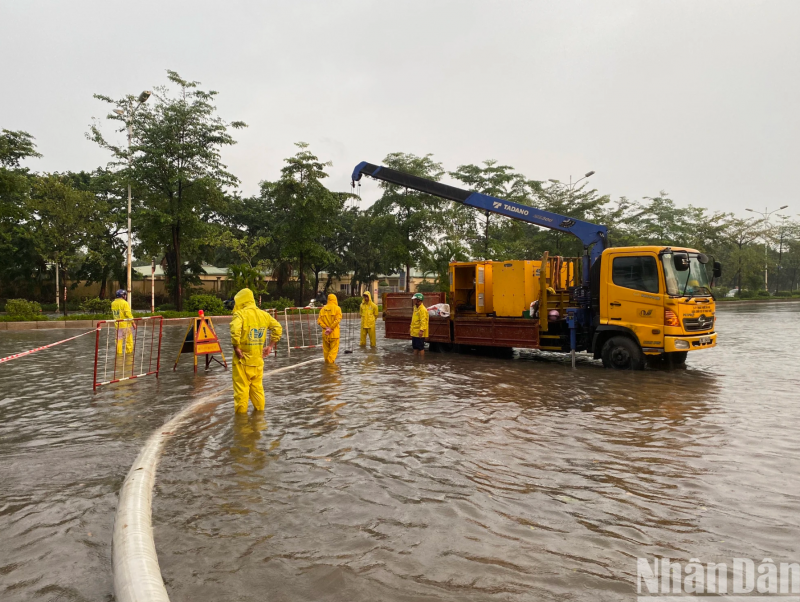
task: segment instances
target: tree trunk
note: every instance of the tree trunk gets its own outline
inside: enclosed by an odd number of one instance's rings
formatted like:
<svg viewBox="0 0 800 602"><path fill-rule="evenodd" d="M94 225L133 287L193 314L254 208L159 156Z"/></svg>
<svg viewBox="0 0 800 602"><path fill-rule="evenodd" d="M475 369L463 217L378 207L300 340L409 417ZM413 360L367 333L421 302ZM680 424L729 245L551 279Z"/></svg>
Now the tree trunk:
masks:
<svg viewBox="0 0 800 602"><path fill-rule="evenodd" d="M302 253L299 258L299 281L300 285L299 290L299 295L298 306L301 307L303 306L303 300L305 295L305 291L304 289L305 285L304 262L304 258Z"/></svg>
<svg viewBox="0 0 800 602"><path fill-rule="evenodd" d="M277 267L273 273L275 277L276 296L283 297L284 293L284 287L288 280L287 273L291 274L291 265L289 265L281 258L277 263Z"/></svg>
<svg viewBox="0 0 800 602"><path fill-rule="evenodd" d="M314 268L314 273L314 297L316 298L319 292L319 276L321 269Z"/></svg>
<svg viewBox="0 0 800 602"><path fill-rule="evenodd" d="M176 303L177 311L182 311L183 307L182 275L181 246L180 218L178 218L173 228L173 245L175 250L176 268ZM178 209L182 209L182 179L179 179L178 184L177 199Z"/></svg>
<svg viewBox="0 0 800 602"><path fill-rule="evenodd" d="M410 265L406 264L406 273L405 292L411 292L411 272Z"/></svg>
<svg viewBox="0 0 800 602"><path fill-rule="evenodd" d="M738 267L737 278L737 283L738 295L741 296L741 245L739 245Z"/></svg>
<svg viewBox="0 0 800 602"><path fill-rule="evenodd" d="M101 281L101 285L99 293L99 298L101 299L106 299L107 279L105 275L104 275Z"/></svg>
<svg viewBox="0 0 800 602"><path fill-rule="evenodd" d="M182 265L180 251L180 226L176 225L172 227L172 238L175 262L175 277L176 279L175 294L176 307L177 311L182 311L182 304L183 300L182 295Z"/></svg>

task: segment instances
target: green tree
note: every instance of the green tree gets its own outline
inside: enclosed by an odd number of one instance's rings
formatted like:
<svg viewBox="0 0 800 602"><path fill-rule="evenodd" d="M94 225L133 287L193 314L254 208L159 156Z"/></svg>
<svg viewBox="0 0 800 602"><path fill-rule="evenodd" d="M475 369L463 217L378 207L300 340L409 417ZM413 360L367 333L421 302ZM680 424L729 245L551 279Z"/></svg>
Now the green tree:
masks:
<svg viewBox="0 0 800 602"><path fill-rule="evenodd" d="M728 251L724 258L735 266L733 283L741 294L743 279L746 283L752 279L747 276L753 273L759 264L763 267L763 258L751 244L763 234L763 220L752 218L743 219L731 218L726 225L723 236L729 247Z"/></svg>
<svg viewBox="0 0 800 602"><path fill-rule="evenodd" d="M250 280L244 279L240 282L251 281L255 278L254 272L261 270L270 272L277 278L278 297L282 294L283 288L291 275L291 265L275 259L281 256L280 241L273 239L275 217L271 211L274 183L263 181L261 185L261 195L243 198L235 196L230 200L223 222L230 231L231 237L240 241L232 246L225 244L217 246L217 265L233 264L228 267L241 274L250 273ZM238 281L232 283L237 286Z"/></svg>
<svg viewBox="0 0 800 602"><path fill-rule="evenodd" d="M94 212L90 220L94 233L86 242L86 254L77 276L89 284L96 282L101 284L99 298L104 299L108 296L108 281L113 278L122 288L126 279L126 243L123 237L127 230L126 200L125 195L127 182L120 180L120 174L103 168L99 168L93 172L65 173L74 188L92 193L95 199Z"/></svg>
<svg viewBox="0 0 800 602"><path fill-rule="evenodd" d="M781 263L782 269L782 273L781 286L788 286L788 290L795 291L800 281L798 278L800 275L800 224L794 222L789 231L789 235L784 243L785 247Z"/></svg>
<svg viewBox="0 0 800 602"><path fill-rule="evenodd" d="M248 287L257 295L266 291L263 273L266 263L265 259L259 260L259 256L270 242L269 238L262 236L252 236L237 229L235 233L231 230L224 230L220 233L216 233L213 241L209 241L209 245L216 245L218 249L227 249L231 255L235 257L236 262L228 265L228 274L230 285L235 292Z"/></svg>
<svg viewBox="0 0 800 602"><path fill-rule="evenodd" d="M82 250L90 239L97 233L92 218L97 212L94 196L89 192L79 190L73 187L69 177L57 174L40 176L34 182L29 203L34 217L31 223L38 251L43 258L53 260L62 274L65 284L70 272L78 271L83 257ZM66 303L64 309L66 316Z"/></svg>
<svg viewBox="0 0 800 602"><path fill-rule="evenodd" d="M0 166L7 169L20 169L20 163L23 159L35 157L39 159L42 155L35 150L36 146L32 135L24 131L14 131L3 129L0 135Z"/></svg>
<svg viewBox="0 0 800 602"><path fill-rule="evenodd" d="M721 213L708 214L706 209L690 206L683 208L679 207L662 191L658 197L645 197L647 202L638 206L640 210L631 220L642 241L646 244L684 246L701 250L718 241L722 231L725 214Z"/></svg>
<svg viewBox="0 0 800 602"><path fill-rule="evenodd" d="M5 288L13 288L15 296L21 289L30 295L32 281L39 279L44 268L36 252L33 238L29 226L31 218L28 199L32 183L35 178L28 169L21 166L23 159L42 157L35 149L35 144L31 135L23 131L12 131L4 129L0 135L0 256L7 258L0 266L0 283Z"/></svg>
<svg viewBox="0 0 800 602"><path fill-rule="evenodd" d="M335 258L331 250L329 238L337 229L339 216L344 209L345 196L329 191L321 181L329 176L324 170L332 163L322 162L308 148L308 143L295 143L299 150L295 155L285 160L287 164L281 171L281 177L276 183L263 182L261 197L263 209L269 216L267 224L272 242L269 249L273 265L278 267L290 262L299 276L298 305L305 301L306 272L313 264L330 264Z"/></svg>
<svg viewBox="0 0 800 602"><path fill-rule="evenodd" d="M317 256L311 265L314 278L314 289L315 295L320 292L320 276L324 270L327 274L327 279L324 289L328 291L332 277L340 277L355 269L354 264L359 259L354 254L354 247L359 239L360 218L365 215L355 207L347 207L347 201L356 197L349 193L335 192L340 198L341 204L338 211L330 215L329 226L324 229L319 243L326 249L327 253Z"/></svg>
<svg viewBox="0 0 800 602"><path fill-rule="evenodd" d="M245 264L251 268L257 269L262 262L259 259L263 251L270 243L270 239L265 236L253 236L241 231L234 232L230 230L224 230L214 234L214 238L208 240L208 245L216 245L217 247L226 249L235 257L237 261Z"/></svg>
<svg viewBox="0 0 800 602"><path fill-rule="evenodd" d="M354 221L360 212L354 208L346 208L346 201L344 201L342 210L331 216L330 224L321 234L319 241L327 253L317 254L311 262L310 267L314 278L313 293L315 297L320 291L320 279L323 271L327 273L327 280L323 289L328 290L332 278L342 276L348 272L351 261L350 248L356 236L353 230Z"/></svg>
<svg viewBox="0 0 800 602"><path fill-rule="evenodd" d="M485 160L482 167L474 164L460 165L455 172L449 172L450 176L467 185L470 190L513 202L531 205L532 187L537 191L541 189L540 183L527 180L524 176L515 172L511 166L498 164L497 160ZM446 221L451 222L453 217L458 221L462 214L467 213L465 236L470 240L471 253L474 258L495 259L504 254L498 246L502 236L498 233L493 233L491 226L492 220L501 225L507 225L511 219L485 211L483 216L475 209L458 205L455 214Z"/></svg>
<svg viewBox="0 0 800 602"><path fill-rule="evenodd" d="M351 282L356 290L363 284L369 288L379 275L391 272L393 268L390 259L390 249L396 246L397 241L392 241L392 236L396 236L394 216L378 214L371 209L364 211L354 209L349 212L350 219L344 232L342 247L345 251L342 263L330 270L329 277L339 277L349 272L353 274Z"/></svg>
<svg viewBox="0 0 800 602"><path fill-rule="evenodd" d="M605 207L611 201L607 195L599 195L596 190L588 188L584 185L576 187L554 181L550 186L539 188L534 205L540 208L551 212L592 223L607 224L604 214ZM575 237L556 230L542 230L540 236L539 254L545 250L559 255L576 257L582 255L584 250L581 242Z"/></svg>
<svg viewBox="0 0 800 602"><path fill-rule="evenodd" d="M470 260L467 248L460 241L449 238L443 238L438 241L430 248L421 262L420 267L424 273L432 273L436 275L435 290L446 292L450 290L449 275L449 266L450 262L466 261Z"/></svg>
<svg viewBox="0 0 800 602"><path fill-rule="evenodd" d="M445 200L389 183L381 182L380 187L384 190L381 197L372 207L376 215L391 216L390 228L391 232L387 232L387 242L393 243L387 249L387 259L389 264L395 268L405 267L407 289L410 279L412 266L419 265L428 250L428 246L436 239L441 223L440 214L449 204ZM390 153L384 160L384 165L399 171L438 181L444 172L440 163L435 162L430 154L421 157L410 153Z"/></svg>
<svg viewBox="0 0 800 602"><path fill-rule="evenodd" d="M132 96L116 100L99 94L95 97L117 107L123 114L111 113L106 118L119 124L123 132L129 121L132 131L131 148L112 144L105 139L97 125L92 125L89 137L114 155L111 166L129 171L125 175L132 181L137 195L136 227L141 242L138 248L150 254L164 252L176 307L181 310L183 302L183 285L187 273L201 272L200 261L209 225L218 221L225 210L226 200L223 190L237 184L238 180L221 161L221 148L236 143L228 129L244 128L245 124L239 121L228 123L217 116L214 101L217 92L200 90L198 82L183 79L175 71L168 71L168 80L179 88L174 98L166 87L158 87L153 94L154 100L141 106L132 117L127 110L133 103Z"/></svg>

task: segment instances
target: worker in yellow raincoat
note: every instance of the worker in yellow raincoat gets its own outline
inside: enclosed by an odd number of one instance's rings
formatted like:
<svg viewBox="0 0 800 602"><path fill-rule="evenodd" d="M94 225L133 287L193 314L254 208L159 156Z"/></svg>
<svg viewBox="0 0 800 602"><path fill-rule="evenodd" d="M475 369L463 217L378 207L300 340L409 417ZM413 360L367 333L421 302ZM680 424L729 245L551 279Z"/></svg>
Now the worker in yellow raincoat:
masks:
<svg viewBox="0 0 800 602"><path fill-rule="evenodd" d="M116 299L112 302L111 307L112 313L115 321L116 337L116 353L122 355L123 353L123 341L125 353L131 355L134 349L133 330L135 323L131 321L126 321L134 318L127 300L127 291L120 289L116 291Z"/></svg>
<svg viewBox="0 0 800 602"><path fill-rule="evenodd" d="M234 352L232 372L234 395L234 407L236 413L246 413L248 408L248 400L252 401L255 411L263 411L265 404L263 381L263 357L269 354L282 336L282 326L269 314L261 310L256 306L253 293L249 288L244 288L235 295L233 317L230 324L231 340Z"/></svg>
<svg viewBox="0 0 800 602"><path fill-rule="evenodd" d="M326 363L334 363L338 353L340 338L340 329L339 325L342 318L342 312L338 304L337 296L333 294L328 294L327 303L320 311L318 322L319 326L323 328L323 355Z"/></svg>
<svg viewBox="0 0 800 602"><path fill-rule="evenodd" d="M376 320L379 314L378 306L372 300L369 291L363 293L360 308L361 323L360 346L365 347L367 335L370 340L370 346L374 348L376 345L376 333L375 328L376 324Z"/></svg>
<svg viewBox="0 0 800 602"><path fill-rule="evenodd" d="M427 338L429 333L429 318L427 308L423 305L424 296L420 293L415 293L412 298L412 302L414 306L410 330L410 334L412 339L412 346L415 355L423 356L425 348L425 338Z"/></svg>

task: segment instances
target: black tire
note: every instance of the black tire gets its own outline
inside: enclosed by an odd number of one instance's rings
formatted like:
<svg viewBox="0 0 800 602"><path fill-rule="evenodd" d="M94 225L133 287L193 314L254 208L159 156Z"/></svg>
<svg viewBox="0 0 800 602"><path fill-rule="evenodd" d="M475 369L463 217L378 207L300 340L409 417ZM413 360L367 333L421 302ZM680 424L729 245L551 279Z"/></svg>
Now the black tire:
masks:
<svg viewBox="0 0 800 602"><path fill-rule="evenodd" d="M645 362L644 355L638 345L628 337L622 336L616 336L609 339L603 346L601 354L603 364L607 369L626 370L642 370L645 366Z"/></svg>
<svg viewBox="0 0 800 602"><path fill-rule="evenodd" d="M680 351L678 352L669 352L664 354L664 359L668 366L673 367L681 367L685 366L686 359L689 351Z"/></svg>

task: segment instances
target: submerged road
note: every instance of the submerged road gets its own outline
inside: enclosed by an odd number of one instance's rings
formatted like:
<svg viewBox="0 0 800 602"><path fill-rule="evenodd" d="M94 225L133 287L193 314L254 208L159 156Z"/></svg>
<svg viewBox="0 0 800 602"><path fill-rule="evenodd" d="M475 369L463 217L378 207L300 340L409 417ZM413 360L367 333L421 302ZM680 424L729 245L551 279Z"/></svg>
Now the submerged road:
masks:
<svg viewBox="0 0 800 602"><path fill-rule="evenodd" d="M720 307L717 326L722 344L715 350L690 354L688 369L670 372L612 373L585 358L573 372L560 356L521 352L512 360L428 353L422 363L414 360L406 343L379 339L380 348L341 355L339 370L312 365L267 383L268 399L265 416L233 417L231 401L197 416L168 445L157 476L153 512L156 545L164 578L172 601L265 600L409 601L414 600L633 600L637 557L729 562L734 557L800 562L800 496L795 480L800 467L797 391L800 384L800 303ZM0 366L0 598L4 600L113 600L110 543L118 489L145 439L181 407L229 382L229 374L219 369L194 377L189 356L174 374L171 367L183 329L165 327L163 377L123 383L91 393L92 336ZM63 330L0 334L0 357L63 338ZM296 352L289 361L283 348L273 367L310 358L319 350Z"/></svg>

